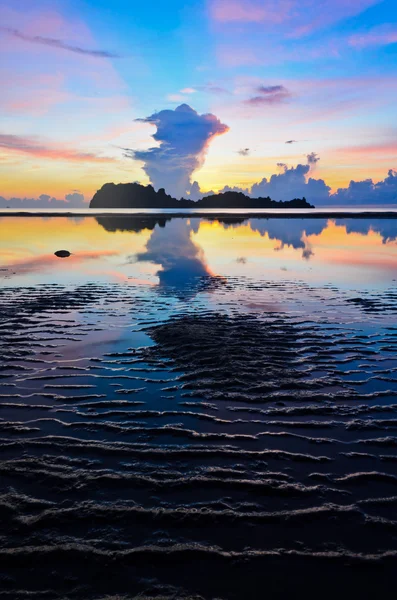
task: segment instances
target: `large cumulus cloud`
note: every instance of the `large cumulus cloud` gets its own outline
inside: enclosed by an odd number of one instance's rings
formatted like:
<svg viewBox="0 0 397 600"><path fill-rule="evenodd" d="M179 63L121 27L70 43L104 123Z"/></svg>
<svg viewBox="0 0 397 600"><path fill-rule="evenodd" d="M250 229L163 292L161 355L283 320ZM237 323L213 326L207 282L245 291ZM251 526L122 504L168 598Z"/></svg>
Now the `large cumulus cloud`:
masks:
<svg viewBox="0 0 397 600"><path fill-rule="evenodd" d="M154 125L157 129L152 138L158 142L160 146L151 148L145 151L130 151L129 155L144 163L143 168L155 189L164 187L168 193L177 198L190 194L192 184L191 179L193 172L202 166L207 148L213 138L228 131L229 127L223 123L213 114L199 114L187 104L182 104L174 110L163 110L139 121Z"/></svg>
<svg viewBox="0 0 397 600"><path fill-rule="evenodd" d="M368 205L391 204L397 204L397 171L390 169L385 179L375 184L372 179L368 179L361 181L356 181L352 180L347 188L339 188L336 193L331 196L332 203L343 205L359 205L364 204Z"/></svg>
<svg viewBox="0 0 397 600"><path fill-rule="evenodd" d="M289 167L286 165L280 165L283 172L274 174L269 179L265 178L252 186L250 193L251 197L265 197L269 196L274 200L287 200L305 197L311 202L324 202L329 200L330 187L321 179L315 179L308 176L312 167L312 163L306 164L299 164L295 167Z"/></svg>
<svg viewBox="0 0 397 600"><path fill-rule="evenodd" d="M336 193L332 194L331 189L323 179L318 179L310 176L316 168L320 158L313 152L307 155L307 164L299 164L295 167L289 167L282 163L277 163L282 172L273 174L270 178L264 178L249 189L236 187L232 188L226 186L222 191L232 190L242 192L252 197L270 197L274 200L288 200L305 197L308 201L316 206L366 206L397 205L397 170L390 169L384 180L374 183L372 179L368 179L361 181L351 181L348 187L338 189Z"/></svg>

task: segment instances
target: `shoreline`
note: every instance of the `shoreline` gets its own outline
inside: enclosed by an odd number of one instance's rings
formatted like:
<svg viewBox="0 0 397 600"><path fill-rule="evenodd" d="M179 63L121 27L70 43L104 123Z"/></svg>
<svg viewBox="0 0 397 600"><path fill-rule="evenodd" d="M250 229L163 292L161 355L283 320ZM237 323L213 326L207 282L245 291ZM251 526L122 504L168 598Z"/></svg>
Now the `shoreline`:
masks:
<svg viewBox="0 0 397 600"><path fill-rule="evenodd" d="M397 209L379 211L378 209L359 209L350 208L346 209L259 209L255 210L233 209L188 209L184 210L174 209L104 209L100 210L94 209L77 209L73 211L65 209L48 210L44 209L0 209L0 218L9 216L14 217L96 217L100 216L115 217L125 216L136 217L162 217L166 215L176 218L203 218L207 217L216 218L233 218L240 217L245 219L253 218L368 218L397 219Z"/></svg>

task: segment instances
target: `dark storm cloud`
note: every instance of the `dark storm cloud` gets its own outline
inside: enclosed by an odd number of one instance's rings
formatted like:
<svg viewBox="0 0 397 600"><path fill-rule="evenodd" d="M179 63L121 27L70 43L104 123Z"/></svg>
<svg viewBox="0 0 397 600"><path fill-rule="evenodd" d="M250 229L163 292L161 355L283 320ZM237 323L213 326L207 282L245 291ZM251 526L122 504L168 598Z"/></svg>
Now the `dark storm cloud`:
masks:
<svg viewBox="0 0 397 600"><path fill-rule="evenodd" d="M0 31L1 31L15 38L28 42L42 45L54 48L58 48L63 50L82 55L87 55L98 58L121 58L118 54L103 50L88 49L69 44L59 39L40 36L32 36L22 33L17 29L6 27L0 27Z"/></svg>

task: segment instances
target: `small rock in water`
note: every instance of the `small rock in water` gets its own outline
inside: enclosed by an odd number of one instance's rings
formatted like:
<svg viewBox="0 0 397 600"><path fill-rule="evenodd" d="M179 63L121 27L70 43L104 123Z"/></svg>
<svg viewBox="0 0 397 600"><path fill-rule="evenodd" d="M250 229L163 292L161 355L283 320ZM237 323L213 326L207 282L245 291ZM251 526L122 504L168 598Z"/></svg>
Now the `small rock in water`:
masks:
<svg viewBox="0 0 397 600"><path fill-rule="evenodd" d="M68 257L72 254L69 251L65 250L59 250L55 252L55 256L62 258Z"/></svg>

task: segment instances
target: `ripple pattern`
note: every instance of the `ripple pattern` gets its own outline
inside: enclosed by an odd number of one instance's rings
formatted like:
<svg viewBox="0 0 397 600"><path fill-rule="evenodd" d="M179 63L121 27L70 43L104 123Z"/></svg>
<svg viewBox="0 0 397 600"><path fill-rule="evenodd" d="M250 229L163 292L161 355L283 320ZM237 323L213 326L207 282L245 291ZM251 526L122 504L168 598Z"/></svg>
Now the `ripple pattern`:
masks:
<svg viewBox="0 0 397 600"><path fill-rule="evenodd" d="M369 293L363 300L330 287L311 291L307 285L286 281L282 283L206 279L186 298L144 289L131 283L109 285L6 287L0 291L0 517L2 524L0 539L0 598L262 598L269 588L273 597L283 598L301 586L307 595L333 597L343 577L345 592L370 597L396 591L395 563L397 556L397 328L393 323L396 307L393 289L380 300Z"/></svg>

